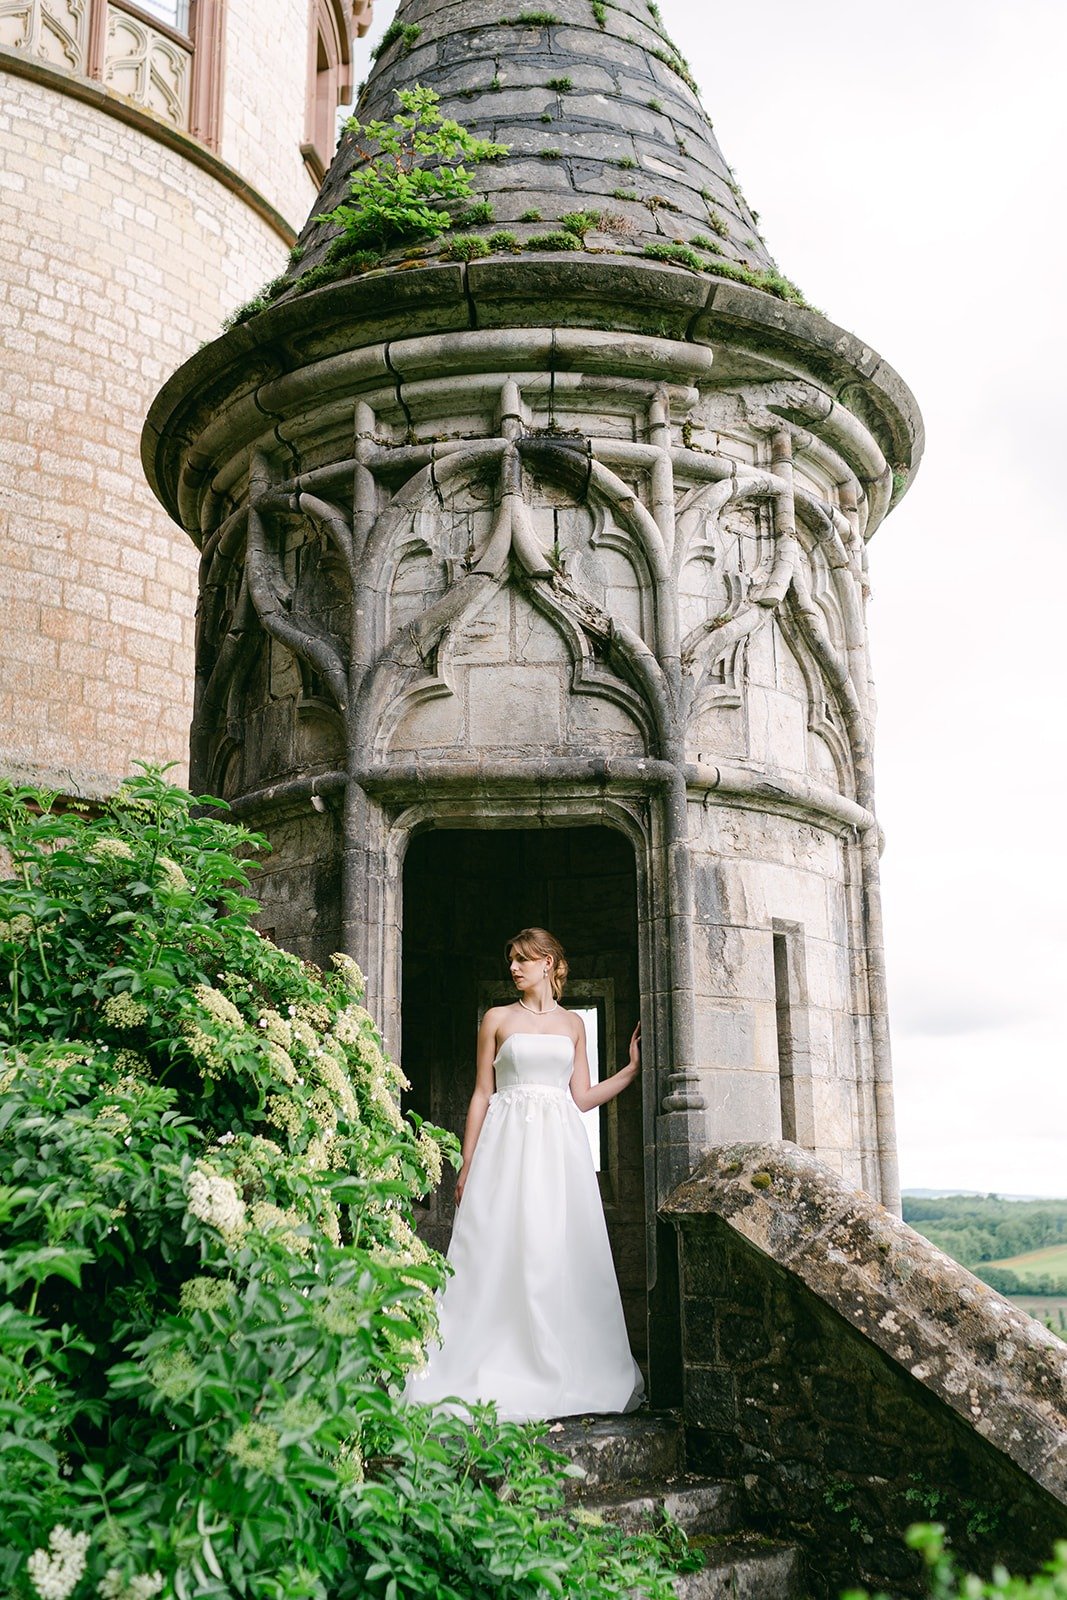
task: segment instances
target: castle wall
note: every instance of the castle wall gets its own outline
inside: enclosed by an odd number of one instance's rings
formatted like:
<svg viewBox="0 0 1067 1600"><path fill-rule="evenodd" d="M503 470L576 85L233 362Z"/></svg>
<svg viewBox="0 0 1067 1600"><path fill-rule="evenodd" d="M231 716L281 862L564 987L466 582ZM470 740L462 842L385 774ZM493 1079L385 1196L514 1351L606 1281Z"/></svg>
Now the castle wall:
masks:
<svg viewBox="0 0 1067 1600"><path fill-rule="evenodd" d="M139 435L150 399L177 363L217 330L221 308L240 302L276 269L285 252L279 234L242 200L172 149L42 82L11 76L0 111L0 177L8 202L0 227L6 266L0 282L5 358L0 374L3 455L9 492L0 582L5 618L5 670L0 691L0 769L81 793L98 793L115 785L136 758L184 763L190 714L197 557L192 544L153 501L139 463Z"/></svg>
<svg viewBox="0 0 1067 1600"><path fill-rule="evenodd" d="M299 228L314 203L318 187L302 157L307 81L304 66L308 59L308 12L306 0L294 0L282 5L229 4L226 14L224 57L224 93L219 147L221 156L285 216ZM275 258L250 288L254 289L278 272L282 263ZM249 297L243 293L233 304ZM233 309L228 301L221 311Z"/></svg>

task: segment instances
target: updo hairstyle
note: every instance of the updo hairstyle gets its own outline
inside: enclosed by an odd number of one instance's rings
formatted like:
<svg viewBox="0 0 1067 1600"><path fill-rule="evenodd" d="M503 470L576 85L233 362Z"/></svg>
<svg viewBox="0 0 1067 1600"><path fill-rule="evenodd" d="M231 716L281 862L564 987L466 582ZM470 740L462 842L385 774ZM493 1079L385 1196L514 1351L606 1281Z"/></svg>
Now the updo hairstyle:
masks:
<svg viewBox="0 0 1067 1600"><path fill-rule="evenodd" d="M551 956L553 960L550 976L550 983L554 997L557 1001L561 998L569 971L569 967L562 945L553 935L543 928L531 927L524 929L508 940L505 949L505 958L509 963L514 953L522 959Z"/></svg>

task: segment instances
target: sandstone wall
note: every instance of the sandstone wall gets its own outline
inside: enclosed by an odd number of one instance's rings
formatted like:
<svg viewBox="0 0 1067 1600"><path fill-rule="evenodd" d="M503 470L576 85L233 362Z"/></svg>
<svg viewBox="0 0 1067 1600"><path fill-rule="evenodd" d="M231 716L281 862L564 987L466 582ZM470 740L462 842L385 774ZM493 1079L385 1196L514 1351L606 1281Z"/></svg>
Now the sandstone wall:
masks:
<svg viewBox="0 0 1067 1600"><path fill-rule="evenodd" d="M305 0L290 0L284 4L261 5L248 0L236 0L227 7L225 33L225 71L220 155L299 229L312 208L318 188L299 151L305 135L306 64L308 57L308 8ZM278 265L267 272L267 278L276 275Z"/></svg>
<svg viewBox="0 0 1067 1600"><path fill-rule="evenodd" d="M139 435L151 399L175 367L218 330L221 317L280 269L287 251L282 234L223 183L172 147L46 82L11 73L0 101L0 184L6 201L0 221L0 319L6 355L0 374L0 458L5 486L0 574L5 666L0 693L0 771L90 795L110 788L138 757L185 763L191 705L196 572L195 549L150 496L140 464ZM278 182L278 199L297 205L299 184Z"/></svg>

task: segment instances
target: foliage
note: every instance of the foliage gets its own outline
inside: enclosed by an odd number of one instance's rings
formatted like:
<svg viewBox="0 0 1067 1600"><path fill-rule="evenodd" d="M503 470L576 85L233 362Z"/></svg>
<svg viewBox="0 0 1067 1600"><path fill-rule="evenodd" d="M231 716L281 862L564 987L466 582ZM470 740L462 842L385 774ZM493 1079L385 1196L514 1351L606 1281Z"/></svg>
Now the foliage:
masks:
<svg viewBox="0 0 1067 1600"><path fill-rule="evenodd" d="M399 1069L386 1059L353 962L337 956L327 977L254 931L245 858L261 844L146 768L96 816L55 810L48 795L0 788L0 842L12 876L0 884L0 971L11 998L0 1027L0 1592L9 1600L236 1600L537 1600L542 1594L616 1596L630 1589L667 1600L666 1549L574 1526L561 1511L561 1465L532 1430L500 1426L486 1409L470 1425L398 1403L398 1387L433 1325L433 1297L446 1268L413 1234L410 1201L438 1181L456 1142L398 1111Z"/></svg>
<svg viewBox="0 0 1067 1600"><path fill-rule="evenodd" d="M488 240L484 236L468 235L455 237L448 241L442 250L442 258L467 261L491 254Z"/></svg>
<svg viewBox="0 0 1067 1600"><path fill-rule="evenodd" d="M558 93L565 93L570 92L573 88L573 80L568 76L563 76L548 80L547 87L554 90Z"/></svg>
<svg viewBox="0 0 1067 1600"><path fill-rule="evenodd" d="M523 244L526 251L541 251L550 252L578 250L582 248L582 240L570 231L561 230L531 237Z"/></svg>
<svg viewBox="0 0 1067 1600"><path fill-rule="evenodd" d="M489 236L488 244L491 251L517 250L521 247L515 234L508 230L498 230Z"/></svg>
<svg viewBox="0 0 1067 1600"><path fill-rule="evenodd" d="M561 227L566 231L573 234L582 240L586 232L596 229L601 225L601 218L599 213L593 213L585 211L564 214L560 219Z"/></svg>
<svg viewBox="0 0 1067 1600"><path fill-rule="evenodd" d="M592 9L594 18L599 28L606 29L606 7L602 0L592 0Z"/></svg>
<svg viewBox="0 0 1067 1600"><path fill-rule="evenodd" d="M978 1196L955 1195L938 1197L904 1196L903 1219L965 1267L976 1272L993 1287L1004 1293L1067 1293L1067 1278L1052 1270L1042 1275L1035 1264L1027 1263L1025 1271L1017 1269L1011 1258L1067 1243L1067 1200L1010 1201L996 1195ZM985 1262L997 1262L996 1268L985 1268Z"/></svg>
<svg viewBox="0 0 1067 1600"><path fill-rule="evenodd" d="M669 262L687 267L695 271L702 271L703 263L698 255L690 248L682 243L662 241L649 244L643 250L643 255L651 259Z"/></svg>
<svg viewBox="0 0 1067 1600"><path fill-rule="evenodd" d="M391 120L362 124L353 116L345 126L354 139L363 164L350 176L348 200L316 219L338 224L343 239L354 248L383 250L394 244L421 238L437 238L453 225L448 206L472 197L471 175L465 162L474 164L502 156L508 147L478 138L456 122L441 116L438 94L418 84L397 94L402 110Z"/></svg>
<svg viewBox="0 0 1067 1600"><path fill-rule="evenodd" d="M494 217L494 209L491 203L486 200L481 200L457 213L453 219L453 225L458 228L464 229L490 223Z"/></svg>
<svg viewBox="0 0 1067 1600"><path fill-rule="evenodd" d="M908 1529L906 1543L920 1553L926 1573L926 1588L931 1600L1067 1600L1067 1541L1058 1542L1052 1558L1032 1577L1013 1576L1002 1566L995 1567L989 1580L963 1573L946 1545L943 1525L934 1523L915 1525ZM869 1593L863 1590L849 1590L841 1600L871 1600ZM878 1595L874 1600L888 1600L888 1596Z"/></svg>
<svg viewBox="0 0 1067 1600"><path fill-rule="evenodd" d="M378 44L371 51L372 59L376 60L397 41L401 42L405 54L410 53L422 32L421 26L417 24L403 25L395 18L389 25Z"/></svg>

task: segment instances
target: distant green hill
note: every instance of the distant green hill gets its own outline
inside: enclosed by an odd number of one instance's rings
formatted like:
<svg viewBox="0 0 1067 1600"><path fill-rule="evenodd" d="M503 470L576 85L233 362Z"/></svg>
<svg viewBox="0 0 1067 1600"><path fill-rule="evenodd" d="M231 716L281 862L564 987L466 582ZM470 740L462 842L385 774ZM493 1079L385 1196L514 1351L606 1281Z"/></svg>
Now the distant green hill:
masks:
<svg viewBox="0 0 1067 1600"><path fill-rule="evenodd" d="M984 1197L967 1195L927 1196L907 1195L903 1203L904 1220L924 1236L1001 1293L1067 1294L1067 1200L1010 1201L994 1195Z"/></svg>

